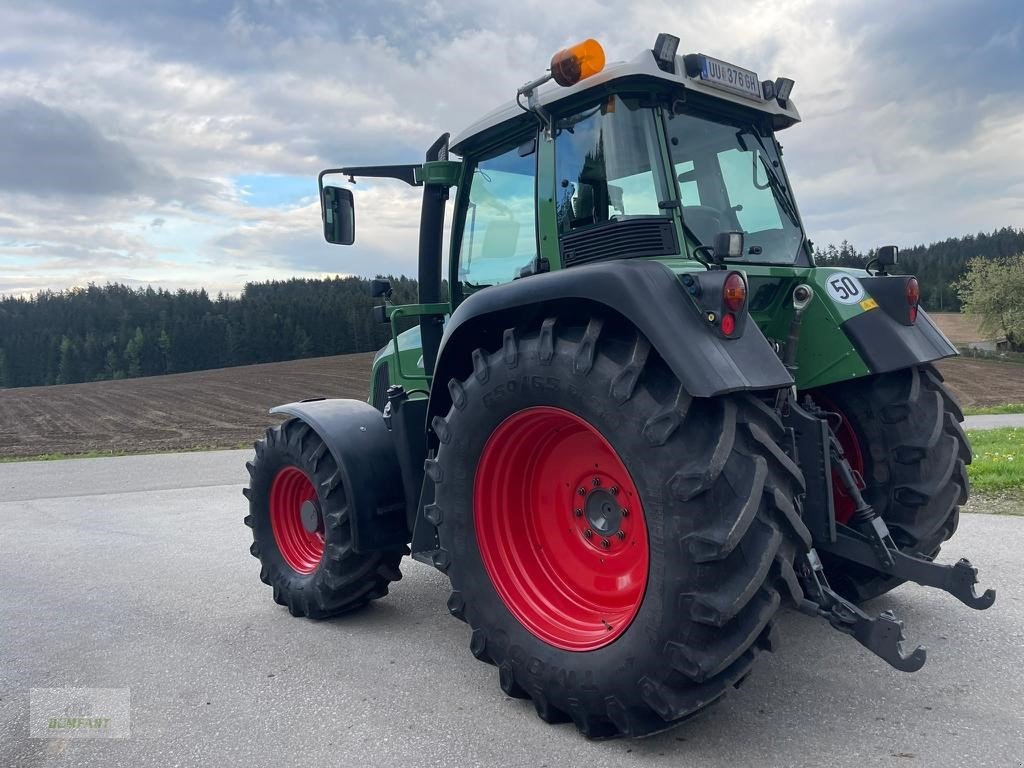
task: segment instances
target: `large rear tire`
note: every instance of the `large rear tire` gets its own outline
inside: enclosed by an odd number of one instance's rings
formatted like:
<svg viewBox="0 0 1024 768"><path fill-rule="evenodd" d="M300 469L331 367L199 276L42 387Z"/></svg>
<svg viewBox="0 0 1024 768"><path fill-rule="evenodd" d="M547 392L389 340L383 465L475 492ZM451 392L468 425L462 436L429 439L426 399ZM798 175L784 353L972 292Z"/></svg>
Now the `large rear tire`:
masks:
<svg viewBox="0 0 1024 768"><path fill-rule="evenodd" d="M531 698L540 717L549 722L572 721L587 737L640 736L661 730L703 709L745 679L757 654L773 647L773 619L783 599L801 596L792 565L797 542L810 542L794 499L803 484L801 472L777 444L783 432L775 412L749 393L706 399L691 398L642 335L630 328L593 318L546 320L539 326L505 330L500 348L474 350L470 375L448 382L453 404L446 416L432 420L440 448L426 467L436 486L435 502L426 515L438 524L440 548L436 560L452 580L449 610L472 626L470 649L477 658L497 666L499 683L507 695Z"/></svg>
<svg viewBox="0 0 1024 768"><path fill-rule="evenodd" d="M961 425L964 416L954 398L943 383L941 375L929 364L830 386L810 393L822 407L840 414L842 421L838 436L851 463L862 474L866 485L862 495L888 525L894 541L903 552L934 559L943 544L957 529L960 505L968 499L969 485L966 467L971 461L971 449ZM830 585L846 598L860 602L876 597L902 584L902 580L839 558L823 556ZM837 520L845 523L852 511L851 502L836 490Z"/></svg>
<svg viewBox="0 0 1024 768"><path fill-rule="evenodd" d="M292 615L320 619L350 611L387 594L389 583L401 579L399 564L404 551L354 553L344 485L336 461L321 438L308 424L296 418L267 429L265 436L255 443L255 460L246 464L251 479L250 486L242 491L249 501L249 513L243 521L252 529L253 541L249 552L261 562L260 579L273 589L273 599L279 604L287 607Z"/></svg>

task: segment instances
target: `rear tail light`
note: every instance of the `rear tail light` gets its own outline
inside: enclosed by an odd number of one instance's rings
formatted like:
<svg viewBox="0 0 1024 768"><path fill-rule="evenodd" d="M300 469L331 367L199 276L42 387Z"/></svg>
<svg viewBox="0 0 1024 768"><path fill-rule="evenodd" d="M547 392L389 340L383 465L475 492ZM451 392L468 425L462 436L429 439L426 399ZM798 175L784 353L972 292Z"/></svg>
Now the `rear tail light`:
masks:
<svg viewBox="0 0 1024 768"><path fill-rule="evenodd" d="M918 311L918 307L920 296L919 284L916 278L911 277L906 281L905 294L908 305L908 319L910 323L916 322Z"/></svg>
<svg viewBox="0 0 1024 768"><path fill-rule="evenodd" d="M747 285L742 275L738 272L732 272L724 280L722 290L722 303L725 310L721 318L720 325L722 333L726 336L731 336L735 333L737 326L736 314L743 309L747 296Z"/></svg>
<svg viewBox="0 0 1024 768"><path fill-rule="evenodd" d="M737 271L712 270L706 273L680 275L680 281L708 325L715 329L716 333L727 338L734 339L743 335L745 327L748 286L744 273Z"/></svg>
<svg viewBox="0 0 1024 768"><path fill-rule="evenodd" d="M746 284L742 276L737 272L733 272L726 279L723 285L723 304L730 312L737 312L742 308L747 296L747 289Z"/></svg>

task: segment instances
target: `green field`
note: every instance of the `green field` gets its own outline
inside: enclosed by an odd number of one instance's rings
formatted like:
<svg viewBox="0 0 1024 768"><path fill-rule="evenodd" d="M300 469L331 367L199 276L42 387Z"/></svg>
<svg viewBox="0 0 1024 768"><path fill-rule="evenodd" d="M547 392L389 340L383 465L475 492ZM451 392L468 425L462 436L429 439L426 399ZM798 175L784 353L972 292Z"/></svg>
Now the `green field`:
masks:
<svg viewBox="0 0 1024 768"><path fill-rule="evenodd" d="M1024 490L1024 428L1011 427L988 430L970 430L968 434L974 453L973 461L969 468L969 476L973 492L982 494Z"/></svg>

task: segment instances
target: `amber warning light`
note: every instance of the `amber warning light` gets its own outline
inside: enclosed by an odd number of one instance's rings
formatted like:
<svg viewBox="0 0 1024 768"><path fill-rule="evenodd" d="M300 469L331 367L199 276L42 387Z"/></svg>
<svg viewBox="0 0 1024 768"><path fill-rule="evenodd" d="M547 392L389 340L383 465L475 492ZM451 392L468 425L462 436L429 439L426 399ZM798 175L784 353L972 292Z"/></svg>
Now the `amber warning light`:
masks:
<svg viewBox="0 0 1024 768"><path fill-rule="evenodd" d="M605 54L600 44L595 39L588 39L558 52L551 59L549 72L525 84L518 89L517 97L527 96L528 100L528 108L545 117L536 100L536 89L553 78L557 84L564 87L571 86L602 71L605 63Z"/></svg>
<svg viewBox="0 0 1024 768"><path fill-rule="evenodd" d="M597 74L605 67L605 55L602 47L595 39L587 39L575 45L557 52L551 59L550 68L551 75L557 84L564 87L571 86L582 80Z"/></svg>
<svg viewBox="0 0 1024 768"><path fill-rule="evenodd" d="M551 59L549 72L525 84L518 89L516 99L520 107L536 114L541 122L548 137L552 135L552 124L550 116L539 102L536 89L553 78L558 85L565 87L573 85L600 72L605 65L605 55L601 46L595 39L589 39L558 52ZM521 100L525 95L526 103Z"/></svg>

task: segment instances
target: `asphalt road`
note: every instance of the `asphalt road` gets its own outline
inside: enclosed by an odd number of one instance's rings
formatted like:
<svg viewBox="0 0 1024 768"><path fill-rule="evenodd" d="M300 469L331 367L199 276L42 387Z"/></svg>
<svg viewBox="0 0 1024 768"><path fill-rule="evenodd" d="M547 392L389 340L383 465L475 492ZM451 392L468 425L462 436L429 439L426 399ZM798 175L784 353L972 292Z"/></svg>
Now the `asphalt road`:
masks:
<svg viewBox="0 0 1024 768"><path fill-rule="evenodd" d="M965 429L992 429L1006 427L1024 427L1024 414L991 414L989 415L977 415L965 417L964 424Z"/></svg>
<svg viewBox="0 0 1024 768"><path fill-rule="evenodd" d="M913 676L895 672L825 624L790 612L781 621L781 648L762 658L750 680L707 714L667 733L641 741L587 742L570 726L549 727L536 718L531 704L503 696L493 669L474 660L468 650L468 629L447 615L445 577L411 561L389 597L352 616L321 623L294 619L273 603L249 553L241 491L245 451L0 465L0 766L531 766L927 766L1024 766L1024 517L965 515L945 558L968 554L981 566L984 585L999 588L998 603L987 612L973 612L944 594L906 586L871 604L875 610L890 608L907 621L909 639L929 646L929 663ZM126 740L46 740L27 737L30 687L129 687L132 735Z"/></svg>

